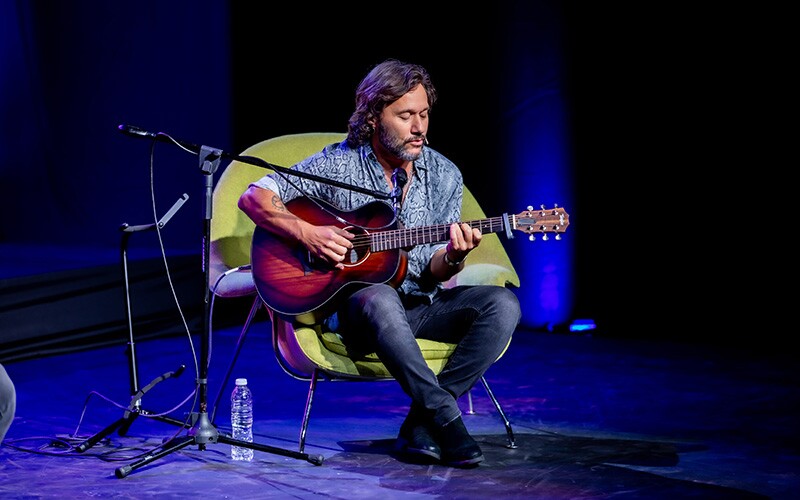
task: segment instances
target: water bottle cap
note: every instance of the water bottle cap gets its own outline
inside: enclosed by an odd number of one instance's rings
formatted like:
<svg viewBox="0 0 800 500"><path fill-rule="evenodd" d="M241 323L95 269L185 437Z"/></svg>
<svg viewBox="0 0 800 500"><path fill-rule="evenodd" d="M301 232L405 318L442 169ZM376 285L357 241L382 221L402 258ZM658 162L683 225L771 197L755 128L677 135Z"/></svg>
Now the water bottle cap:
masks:
<svg viewBox="0 0 800 500"><path fill-rule="evenodd" d="M245 378L237 378L235 381L235 385L239 386L242 385L247 385L247 379Z"/></svg>

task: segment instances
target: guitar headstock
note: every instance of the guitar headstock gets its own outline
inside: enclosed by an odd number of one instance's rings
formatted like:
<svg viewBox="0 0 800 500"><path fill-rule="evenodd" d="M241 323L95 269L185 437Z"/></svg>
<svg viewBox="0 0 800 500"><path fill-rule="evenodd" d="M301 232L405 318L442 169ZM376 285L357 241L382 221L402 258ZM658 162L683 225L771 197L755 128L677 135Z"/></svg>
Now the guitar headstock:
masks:
<svg viewBox="0 0 800 500"><path fill-rule="evenodd" d="M561 233L565 232L569 224L569 214L562 208L557 205L549 209L541 205L540 210L534 210L533 206L528 206L526 211L521 212L513 217L514 222L513 227L529 235L529 240L534 241L538 232L543 234L542 240L548 240L548 233L555 233L555 240L561 240Z"/></svg>

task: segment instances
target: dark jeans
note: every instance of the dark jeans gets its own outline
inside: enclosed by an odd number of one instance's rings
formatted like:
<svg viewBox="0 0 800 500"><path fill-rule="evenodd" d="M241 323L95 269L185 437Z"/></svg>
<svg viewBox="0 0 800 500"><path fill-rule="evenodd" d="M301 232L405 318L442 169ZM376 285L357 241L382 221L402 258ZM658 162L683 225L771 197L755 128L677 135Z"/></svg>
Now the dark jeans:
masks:
<svg viewBox="0 0 800 500"><path fill-rule="evenodd" d="M349 296L339 313L340 332L347 347L364 353L374 351L411 399L414 407L424 410L437 425L445 425L462 415L456 400L468 391L497 359L506 347L521 318L520 304L511 290L497 286L461 286L441 291L431 304L410 297L403 300L396 289L382 283L361 289ZM415 338L421 338L458 344L438 378L426 364Z"/></svg>

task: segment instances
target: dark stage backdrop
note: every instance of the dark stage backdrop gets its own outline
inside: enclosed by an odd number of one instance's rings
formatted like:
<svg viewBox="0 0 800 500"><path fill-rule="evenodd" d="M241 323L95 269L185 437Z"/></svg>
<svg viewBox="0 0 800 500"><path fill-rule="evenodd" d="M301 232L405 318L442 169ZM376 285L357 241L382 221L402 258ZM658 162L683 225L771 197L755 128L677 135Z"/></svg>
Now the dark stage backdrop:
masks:
<svg viewBox="0 0 800 500"><path fill-rule="evenodd" d="M190 199L163 230L161 243L154 233L130 239L132 256L156 257L162 244L168 253L196 255L202 250L205 180L195 156L168 144L149 141L120 134L116 126L124 123L235 154L257 141L283 134L312 131L345 131L357 83L371 66L389 56L416 62L429 68L441 97L431 116L430 145L455 160L488 216L556 203L567 208L572 221L563 241L529 242L523 236L504 242L522 278L523 325L564 332L574 319L596 321L597 333L638 337L665 336L697 340L742 326L743 316L730 314L729 307L743 301L711 300L740 298L719 258L718 236L725 232L708 220L723 218L724 204L710 158L718 162L733 157L718 139L730 113L718 113L743 84L734 68L751 69L752 59L733 56L737 35L708 24L712 12L573 5L552 0L499 2L476 9L434 14L415 4L382 10L367 2L315 7L284 5L280 10L261 2L185 1L4 2L0 8L1 132L0 247L51 247L52 257L13 274L40 274L55 266L63 248L90 249L96 266L117 262L121 223L142 224L158 218L185 192Z"/></svg>

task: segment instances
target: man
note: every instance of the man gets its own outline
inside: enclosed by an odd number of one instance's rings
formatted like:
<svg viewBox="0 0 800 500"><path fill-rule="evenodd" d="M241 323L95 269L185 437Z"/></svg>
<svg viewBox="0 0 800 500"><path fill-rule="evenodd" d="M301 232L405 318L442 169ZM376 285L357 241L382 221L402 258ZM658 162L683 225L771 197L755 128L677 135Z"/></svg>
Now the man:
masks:
<svg viewBox="0 0 800 500"><path fill-rule="evenodd" d="M328 146L291 168L383 194L397 188L399 203L393 203L398 221L404 228L439 225L449 228L449 242L417 245L408 251L407 274L401 284L366 284L344 298L337 311L338 331L350 349L376 353L413 403L399 431L397 449L415 459L434 460L455 467L473 466L484 460L482 450L464 426L456 400L469 390L506 348L521 316L518 298L507 288L492 286L463 286L447 289L441 285L461 270L469 253L481 243L481 230L459 222L463 190L463 175L451 161L427 145L429 113L438 96L426 70L421 66L390 59L375 66L359 84L356 94L356 107L349 121L346 141ZM268 175L249 186L239 200L239 206L257 225L282 238L301 243L313 258L327 262L335 273L351 263L354 233L338 226L316 226L291 213L285 204L300 196L313 196L329 203L342 212L350 212L376 201L372 196L304 178L277 173ZM437 378L425 363L415 338L425 338L459 344ZM405 185L397 180L407 177Z"/></svg>

